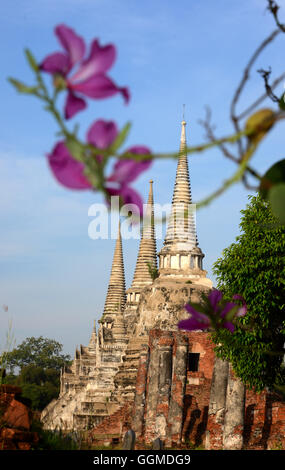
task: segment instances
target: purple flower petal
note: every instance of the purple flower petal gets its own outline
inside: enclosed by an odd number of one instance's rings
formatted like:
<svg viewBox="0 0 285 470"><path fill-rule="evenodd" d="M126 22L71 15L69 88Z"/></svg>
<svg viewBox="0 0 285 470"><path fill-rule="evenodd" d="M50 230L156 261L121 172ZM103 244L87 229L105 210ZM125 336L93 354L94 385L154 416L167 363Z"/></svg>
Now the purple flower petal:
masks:
<svg viewBox="0 0 285 470"><path fill-rule="evenodd" d="M75 33L72 29L62 24L55 27L55 33L64 49L65 49L70 59L71 66L73 66L77 63L83 59L85 51L85 43L83 39Z"/></svg>
<svg viewBox="0 0 285 470"><path fill-rule="evenodd" d="M234 324L230 322L226 322L222 324L224 325L222 326L226 329L227 329L232 333L234 332L235 328Z"/></svg>
<svg viewBox="0 0 285 470"><path fill-rule="evenodd" d="M193 318L200 323L203 323L208 325L210 324L210 320L209 319L206 315L202 313L197 311L191 304L186 304L185 307L186 311L191 314L191 318Z"/></svg>
<svg viewBox="0 0 285 470"><path fill-rule="evenodd" d="M87 140L89 144L93 145L97 148L101 149L105 149L109 147L114 141L118 135L118 131L116 123L112 121L105 121L101 119L94 122L89 129L87 135Z"/></svg>
<svg viewBox="0 0 285 470"><path fill-rule="evenodd" d="M244 304L245 302L244 297L239 294L234 294L233 296L233 300L241 300Z"/></svg>
<svg viewBox="0 0 285 470"><path fill-rule="evenodd" d="M214 289L215 290L212 290L208 297L208 298L213 309L215 313L217 312L218 304L222 298L222 292L218 290Z"/></svg>
<svg viewBox="0 0 285 470"><path fill-rule="evenodd" d="M115 60L116 56L116 49L112 44L101 47L97 39L95 39L92 43L89 57L83 62L79 69L71 78L71 82L81 81L86 80L90 78L94 75L103 74L111 67Z"/></svg>
<svg viewBox="0 0 285 470"><path fill-rule="evenodd" d="M137 191L132 188L128 186L123 186L121 189L120 194L124 202L124 204L132 204L136 206L138 210L135 210L135 213L141 215L143 212L143 201L140 195Z"/></svg>
<svg viewBox="0 0 285 470"><path fill-rule="evenodd" d="M148 169L152 163L152 160L144 160L140 161L128 159L120 159L115 163L114 167L113 172L108 179L108 181L115 181L122 184L129 183L135 180L140 174L142 172ZM146 147L140 146L135 146L137 147L132 147L127 151L136 154L151 154L150 150Z"/></svg>
<svg viewBox="0 0 285 470"><path fill-rule="evenodd" d="M69 87L76 91L81 93L89 97L97 99L101 99L113 96L114 94L121 93L127 103L129 99L129 93L127 89L123 88L117 87L113 81L105 75L101 74L97 75L93 76L86 80L79 83L74 83L73 81L69 81Z"/></svg>
<svg viewBox="0 0 285 470"><path fill-rule="evenodd" d="M111 196L118 195L122 198L122 204L133 204L134 206L134 213L137 215L142 215L143 213L143 201L139 193L132 188L126 185L119 188L114 188L108 187L106 188L109 193Z"/></svg>
<svg viewBox="0 0 285 470"><path fill-rule="evenodd" d="M128 88L126 87L120 87L122 88L118 88L118 90L122 95L125 100L126 105L129 102L130 98L130 93Z"/></svg>
<svg viewBox="0 0 285 470"><path fill-rule="evenodd" d="M187 304L186 303L185 308L189 314L191 314L193 316L199 315L199 312L197 311L196 310L191 304Z"/></svg>
<svg viewBox="0 0 285 470"><path fill-rule="evenodd" d="M80 162L73 159L63 141L57 143L53 149L51 154L48 155L48 159L49 165L56 179L63 185L71 189L88 189L93 188L91 184L87 179L84 174L84 165Z"/></svg>
<svg viewBox="0 0 285 470"><path fill-rule="evenodd" d="M178 324L178 328L191 331L196 330L201 330L206 329L209 327L209 323L203 323L196 320L196 319L192 317L190 318L185 320L181 320Z"/></svg>
<svg viewBox="0 0 285 470"><path fill-rule="evenodd" d="M220 317L223 318L234 308L237 306L235 303L230 302L226 304L223 309L221 313L220 312Z"/></svg>
<svg viewBox="0 0 285 470"><path fill-rule="evenodd" d="M247 311L247 306L244 306L240 308L236 314L237 317L241 317L246 315Z"/></svg>
<svg viewBox="0 0 285 470"><path fill-rule="evenodd" d="M233 297L233 300L240 300L243 304L243 305L238 311L236 315L238 317L244 316L247 312L247 306L245 301L243 297L239 294L235 294Z"/></svg>
<svg viewBox="0 0 285 470"><path fill-rule="evenodd" d="M67 75L70 69L70 63L69 59L65 54L60 52L56 52L46 57L39 66L41 70L54 75L55 74L59 74L63 76Z"/></svg>
<svg viewBox="0 0 285 470"><path fill-rule="evenodd" d="M66 100L65 107L65 118L68 119L72 118L72 117L80 111L86 108L86 102L81 98L77 96L69 90L68 93Z"/></svg>

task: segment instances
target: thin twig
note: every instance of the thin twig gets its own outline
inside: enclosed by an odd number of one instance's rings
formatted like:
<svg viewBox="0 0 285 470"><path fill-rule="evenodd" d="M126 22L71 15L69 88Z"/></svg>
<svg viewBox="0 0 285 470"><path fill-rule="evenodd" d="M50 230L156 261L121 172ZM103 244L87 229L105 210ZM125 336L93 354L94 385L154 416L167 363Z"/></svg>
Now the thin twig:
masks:
<svg viewBox="0 0 285 470"><path fill-rule="evenodd" d="M247 81L248 81L250 74L250 70L260 54L265 48L269 43L271 43L280 32L280 30L276 29L261 43L252 56L249 61L243 73L242 78L234 95L231 103L230 110L230 116L233 123L235 129L237 133L241 130L239 125L239 121L236 114L236 106L238 101ZM244 153L241 139L237 143L238 145L239 153L240 159Z"/></svg>
<svg viewBox="0 0 285 470"><path fill-rule="evenodd" d="M267 9L271 12L275 20L276 24L279 28L281 31L285 33L285 24L280 23L278 16L279 5L273 0L268 0L268 5Z"/></svg>
<svg viewBox="0 0 285 470"><path fill-rule="evenodd" d="M238 121L243 119L248 115L268 97L267 93L265 93L256 100L247 108L243 111L237 116L236 117ZM282 74L282 75L275 79L271 85L271 90L274 90L279 84L285 80L285 73Z"/></svg>
<svg viewBox="0 0 285 470"><path fill-rule="evenodd" d="M241 179L245 172L247 168L247 164L253 155L259 143L253 143L247 150L244 155L243 159L235 173L228 179L224 183L224 184L210 195L201 201L197 203L197 209L198 209L207 205L214 199L222 194L231 186L236 183Z"/></svg>
<svg viewBox="0 0 285 470"><path fill-rule="evenodd" d="M217 140L216 136L214 134L214 126L210 124L211 118L211 111L209 107L206 107L206 117L205 121L201 120L198 122L205 128L207 135L206 135L211 142L216 142ZM224 144L220 144L219 147L225 157L233 161L238 164L240 163L240 159L229 152L229 151ZM248 165L246 171L259 180L260 179L260 175L253 169L249 166ZM245 173L242 178L244 184L247 189L251 190L255 190L257 188L252 186L247 182L247 178Z"/></svg>
<svg viewBox="0 0 285 470"><path fill-rule="evenodd" d="M268 70L261 69L257 71L259 72L263 79L267 95L273 102L277 103L279 102L279 98L274 94L272 88L269 84L269 79L271 72L271 68Z"/></svg>
<svg viewBox="0 0 285 470"><path fill-rule="evenodd" d="M206 117L204 121L199 119L198 123L203 126L206 132L206 136L210 142L215 142L217 139L215 135L214 136L214 131L215 127L211 124L211 120L212 114L210 109L207 105L206 108ZM231 153L229 151L225 146L224 144L220 144L219 147L225 157L235 162L235 163L239 163L239 159L236 157Z"/></svg>

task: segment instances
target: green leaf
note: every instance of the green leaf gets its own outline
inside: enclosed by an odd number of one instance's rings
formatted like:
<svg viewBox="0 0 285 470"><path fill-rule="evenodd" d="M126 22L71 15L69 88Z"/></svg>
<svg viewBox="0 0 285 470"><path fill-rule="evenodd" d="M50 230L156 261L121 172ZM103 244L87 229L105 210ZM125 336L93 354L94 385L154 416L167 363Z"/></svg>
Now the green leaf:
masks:
<svg viewBox="0 0 285 470"><path fill-rule="evenodd" d="M273 186L280 183L284 183L285 181L285 159L284 159L277 162L269 168L262 178L259 189L260 194L263 199L267 199L268 197L268 193Z"/></svg>
<svg viewBox="0 0 285 470"><path fill-rule="evenodd" d="M214 343L219 345L219 356L232 362L235 372L247 386L254 387L260 391L266 387L272 390L275 384L284 384L285 370L282 365L283 359L282 355L275 354L280 352L285 341L284 332L284 310L283 289L280 285L280 280L285 278L284 258L285 238L284 228L279 224L270 202L275 197L278 205L282 206L280 190L284 192L284 188L277 188L281 184L285 186L285 182L279 174L280 181L275 183L267 191L268 199L263 198L259 195L249 197L250 202L245 210L241 211L240 235L236 238L236 242L231 244L223 251L223 255L215 262L213 271L217 280L217 288L222 290L226 299L231 299L234 294L241 294L246 301L247 311L245 316L237 319L237 327L234 334L226 336L226 330L219 328L212 337Z"/></svg>
<svg viewBox="0 0 285 470"><path fill-rule="evenodd" d="M274 111L271 109L266 108L259 110L250 116L246 122L245 127L246 132L247 131L248 135L248 139L257 143L263 138L264 138L267 133L272 127L275 123L276 119Z"/></svg>
<svg viewBox="0 0 285 470"><path fill-rule="evenodd" d="M152 263L148 262L145 264L147 264L150 276L151 276L152 280L154 280L159 276L159 272L157 268L155 266L154 267Z"/></svg>
<svg viewBox="0 0 285 470"><path fill-rule="evenodd" d="M270 189L268 196L271 204L271 206L273 211L278 218L280 222L280 223L285 225L285 183L280 183L275 185Z"/></svg>
<svg viewBox="0 0 285 470"><path fill-rule="evenodd" d="M90 183L92 184L93 188L93 189L98 187L99 185L99 179L97 175L92 171L91 170L90 168L86 167L84 169L84 174Z"/></svg>
<svg viewBox="0 0 285 470"><path fill-rule="evenodd" d="M30 94L35 94L38 90L38 86L30 87L21 82L17 80L12 78L8 78L8 80L16 89L19 93Z"/></svg>
<svg viewBox="0 0 285 470"><path fill-rule="evenodd" d="M39 67L34 57L31 52L27 49L26 48L25 53L26 57L31 68L36 72L40 71L39 70Z"/></svg>
<svg viewBox="0 0 285 470"><path fill-rule="evenodd" d="M74 137L70 137L66 139L65 144L74 159L78 160L79 161L84 162L84 148L79 141L77 141Z"/></svg>
<svg viewBox="0 0 285 470"><path fill-rule="evenodd" d="M115 153L124 143L127 138L130 131L131 125L131 124L129 121L123 128L121 132L118 135L113 143L110 147L110 153Z"/></svg>
<svg viewBox="0 0 285 470"><path fill-rule="evenodd" d="M232 308L227 314L228 315L226 315L224 320L230 322L234 319L240 307L238 306L236 306Z"/></svg>
<svg viewBox="0 0 285 470"><path fill-rule="evenodd" d="M281 110L285 110L285 92L281 97L279 101L279 107Z"/></svg>

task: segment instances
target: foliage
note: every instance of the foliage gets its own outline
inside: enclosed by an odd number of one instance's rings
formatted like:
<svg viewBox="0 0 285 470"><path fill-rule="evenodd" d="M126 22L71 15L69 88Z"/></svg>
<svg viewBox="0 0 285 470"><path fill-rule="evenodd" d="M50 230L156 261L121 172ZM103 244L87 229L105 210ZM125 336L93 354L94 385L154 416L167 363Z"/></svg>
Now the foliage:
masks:
<svg viewBox="0 0 285 470"><path fill-rule="evenodd" d="M233 298L234 302L227 302L223 297L222 292L214 289L207 295L202 293L200 303L190 302L185 305L185 308L191 316L186 320L182 320L178 323L178 327L182 329L191 331L194 330L203 330L211 328L215 330L222 328L228 329L232 333L235 328L235 323L238 318L245 315L247 310L244 300L240 295L234 295ZM236 301L240 301L244 304L241 308Z"/></svg>
<svg viewBox="0 0 285 470"><path fill-rule="evenodd" d="M271 210L270 204L259 196L250 196L250 202L245 210L241 211L243 216L240 224L241 232L234 243L224 250L222 258L218 259L214 265L214 272L218 281L218 287L229 300L234 294L238 293L244 297L248 310L246 315L239 319L239 325L233 334L224 329L213 332L213 337L216 347L219 356L230 361L236 374L240 377L247 386L260 391L266 387L273 389L284 384L285 373L283 361L285 334L284 305L285 295L284 296L285 272L284 260L285 250L285 238L284 227L280 225Z"/></svg>
<svg viewBox="0 0 285 470"><path fill-rule="evenodd" d="M3 349L0 353L0 385L2 384L6 375L6 368L8 364L9 360L9 351L14 344L15 341L14 336L12 332L12 325L11 320L9 323L8 330L6 334L6 342ZM5 306L5 310L6 312L9 308Z"/></svg>
<svg viewBox="0 0 285 470"><path fill-rule="evenodd" d="M151 277L153 281L159 276L159 272L157 268L155 266L154 267L152 263L148 262L147 261L148 270Z"/></svg>
<svg viewBox="0 0 285 470"><path fill-rule="evenodd" d="M280 222L284 225L285 223L284 199L285 189L285 159L277 162L266 172L261 181L260 188L260 193L262 197L267 199L270 201L274 214L278 216Z"/></svg>
<svg viewBox="0 0 285 470"><path fill-rule="evenodd" d="M13 384L22 387L22 397L29 400L30 407L34 410L41 410L49 403L58 396L59 390L59 379L60 369L66 364L70 362L70 356L61 354L62 345L54 340L41 337L37 338L31 337L25 340L16 348L7 354L7 362L10 372L4 379L5 383ZM14 369L19 368L19 375L14 375Z"/></svg>
<svg viewBox="0 0 285 470"><path fill-rule="evenodd" d="M74 435L70 433L66 434L60 430L58 431L44 430L41 423L37 421L33 421L31 431L38 433L39 438L39 442L35 446L33 450L80 450L80 444Z"/></svg>
<svg viewBox="0 0 285 470"><path fill-rule="evenodd" d="M62 348L62 344L54 340L41 337L36 338L34 337L28 337L19 345L6 355L9 369L13 372L14 368L18 367L21 369L27 366L32 365L46 369L54 369L58 371L70 360L70 356L61 354Z"/></svg>

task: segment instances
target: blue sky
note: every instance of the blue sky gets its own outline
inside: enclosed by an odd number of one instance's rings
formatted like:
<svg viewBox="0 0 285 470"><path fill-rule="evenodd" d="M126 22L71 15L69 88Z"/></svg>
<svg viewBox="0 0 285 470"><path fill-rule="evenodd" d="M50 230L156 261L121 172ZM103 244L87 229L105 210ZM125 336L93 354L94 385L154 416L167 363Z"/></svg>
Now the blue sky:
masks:
<svg viewBox="0 0 285 470"><path fill-rule="evenodd" d="M88 236L88 209L91 204L102 201L101 195L84 192L72 192L58 185L47 168L45 156L54 146L56 126L37 100L17 94L7 81L9 75L32 85L33 77L25 61L23 50L28 46L39 61L49 53L60 49L53 31L55 24L64 23L73 28L88 42L97 36L102 44L115 43L119 56L110 74L118 84L130 87L131 103L126 106L120 96L100 101L92 101L87 111L76 116L71 123L79 122L82 137L92 122L98 118L113 119L122 127L127 121L132 121L132 128L127 144L145 144L155 152L176 151L179 145L182 104L186 103L187 138L189 145L204 142L204 131L197 121L205 116L205 104L211 107L218 136L233 131L229 122L229 104L249 56L260 43L275 27L272 18L265 10L266 2L262 0L242 0L238 2L204 0L199 2L192 0L169 1L107 0L12 0L2 5L0 23L2 69L0 92L1 108L0 147L0 304L9 306L7 314L0 308L0 345L3 345L8 319L12 319L14 335L18 344L28 336L42 336L55 339L63 344L65 352L73 355L76 345L88 343L94 319L98 320L102 314L114 248L114 240L91 240ZM239 183L197 214L199 244L206 255L204 265L212 279L212 264L239 233L240 210L246 206L248 191ZM220 185L236 168L214 149L206 153L189 157L193 201L200 200ZM284 71L284 39L280 36L257 61L240 105L240 111L263 92L263 83L255 70L271 66L274 78ZM159 161L134 183L134 187L146 198L149 178L154 180L155 201L162 204L171 202L176 166L175 161ZM281 156L284 145L284 124L280 124L266 139L253 159L253 165L262 172ZM132 281L139 240L124 241L124 253L127 287ZM279 88L280 96L284 87L282 83ZM283 0L279 4L285 8Z"/></svg>

